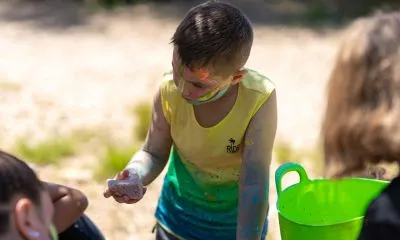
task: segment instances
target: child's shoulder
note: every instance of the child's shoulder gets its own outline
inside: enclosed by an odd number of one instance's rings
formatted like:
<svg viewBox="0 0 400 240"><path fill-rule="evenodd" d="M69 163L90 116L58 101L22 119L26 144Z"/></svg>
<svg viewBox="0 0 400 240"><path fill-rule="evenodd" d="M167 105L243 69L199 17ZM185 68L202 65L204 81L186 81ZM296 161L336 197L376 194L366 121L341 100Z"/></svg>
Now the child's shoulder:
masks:
<svg viewBox="0 0 400 240"><path fill-rule="evenodd" d="M275 84L267 77L256 71L251 69L246 69L247 73L241 82L242 86L249 90L255 91L261 94L265 94L268 95L272 93L275 88Z"/></svg>
<svg viewBox="0 0 400 240"><path fill-rule="evenodd" d="M162 80L161 84L171 84L169 83L173 82L173 72L171 69L170 71L164 72L162 76Z"/></svg>
<svg viewBox="0 0 400 240"><path fill-rule="evenodd" d="M162 81L160 83L160 90L163 92L174 92L176 91L176 87L173 80L173 74L172 69L171 71L165 72L162 76Z"/></svg>

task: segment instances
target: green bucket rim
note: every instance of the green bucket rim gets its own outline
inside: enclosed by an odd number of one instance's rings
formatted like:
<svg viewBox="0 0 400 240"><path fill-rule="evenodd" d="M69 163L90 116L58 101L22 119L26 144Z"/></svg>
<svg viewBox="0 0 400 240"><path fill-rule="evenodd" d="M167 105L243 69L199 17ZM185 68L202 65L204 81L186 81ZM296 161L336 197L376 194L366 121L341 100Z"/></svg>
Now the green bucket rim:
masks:
<svg viewBox="0 0 400 240"><path fill-rule="evenodd" d="M292 188L297 186L300 184L309 184L315 181L330 181L327 179L321 178L317 178L313 180L310 180L306 173L305 169L299 164L291 162L289 162L282 165L276 170L275 175L275 179L277 195L276 208L279 216L284 217L286 220L301 226L320 227L325 227L344 224L355 221L359 220L364 219L365 216L361 216L350 219L345 220L330 224L307 224L297 221L292 220L283 214L280 209L279 200L281 193ZM297 172L301 180L297 183L287 187L286 189L282 191L282 182L283 176L290 172ZM358 180L372 182L370 181L381 183L389 184L389 181L381 180L377 179L357 178L343 178L340 180Z"/></svg>

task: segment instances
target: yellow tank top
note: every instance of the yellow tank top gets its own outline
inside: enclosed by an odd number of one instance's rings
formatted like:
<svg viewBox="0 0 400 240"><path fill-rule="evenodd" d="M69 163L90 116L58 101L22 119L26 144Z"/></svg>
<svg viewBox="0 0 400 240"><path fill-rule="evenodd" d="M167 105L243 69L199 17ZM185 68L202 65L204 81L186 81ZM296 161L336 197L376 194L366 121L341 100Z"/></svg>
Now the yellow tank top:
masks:
<svg viewBox="0 0 400 240"><path fill-rule="evenodd" d="M179 237L185 239L192 239L201 236L205 239L234 239L236 231L236 222L238 202L238 183L242 160L242 155L246 130L252 118L276 87L269 79L252 70L248 70L245 76L239 84L238 93L234 106L228 114L217 125L207 128L200 126L195 116L193 106L185 101L176 87L172 78L172 73L166 74L160 88L163 113L170 126L173 143L169 166L164 182L156 213L156 217L161 225Z"/></svg>
<svg viewBox="0 0 400 240"><path fill-rule="evenodd" d="M249 123L252 118L269 96L276 86L267 78L252 70L248 70L248 72L239 84L239 88L237 98L233 107L226 117L213 127L205 128L199 125L195 117L193 106L185 101L177 90L172 78L172 74L166 74L161 87L161 96L164 114L171 127L171 133L174 145L182 159L187 163L189 168L199 168L204 172L210 174L208 180L214 182L223 182L235 180L241 163L244 136Z"/></svg>

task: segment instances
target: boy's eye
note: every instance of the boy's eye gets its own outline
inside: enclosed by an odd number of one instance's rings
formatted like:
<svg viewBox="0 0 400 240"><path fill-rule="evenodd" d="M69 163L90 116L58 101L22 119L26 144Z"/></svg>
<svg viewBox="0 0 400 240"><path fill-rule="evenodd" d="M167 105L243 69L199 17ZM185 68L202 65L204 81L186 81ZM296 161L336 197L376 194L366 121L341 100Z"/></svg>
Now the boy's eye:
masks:
<svg viewBox="0 0 400 240"><path fill-rule="evenodd" d="M204 85L196 83L193 83L193 86L197 88L204 88Z"/></svg>

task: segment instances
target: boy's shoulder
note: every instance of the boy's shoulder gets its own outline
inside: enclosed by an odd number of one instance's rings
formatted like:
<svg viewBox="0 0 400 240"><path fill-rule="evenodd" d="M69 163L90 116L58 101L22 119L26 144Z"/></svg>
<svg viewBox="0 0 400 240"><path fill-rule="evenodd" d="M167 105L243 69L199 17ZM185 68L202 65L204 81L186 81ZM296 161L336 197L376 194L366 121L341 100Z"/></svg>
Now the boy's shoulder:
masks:
<svg viewBox="0 0 400 240"><path fill-rule="evenodd" d="M250 69L246 69L247 73L241 82L241 85L247 89L258 92L259 93L268 95L272 93L275 88L275 84L267 77L263 75L257 71Z"/></svg>
<svg viewBox="0 0 400 240"><path fill-rule="evenodd" d="M173 72L171 69L170 71L164 72L162 76L162 82L160 83L165 84L167 82L173 81Z"/></svg>
<svg viewBox="0 0 400 240"><path fill-rule="evenodd" d="M161 80L160 86L161 90L168 91L176 91L176 87L173 80L173 74L172 69L171 71L165 72L162 77L162 82Z"/></svg>

